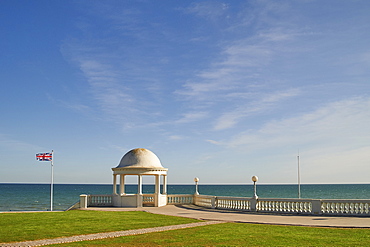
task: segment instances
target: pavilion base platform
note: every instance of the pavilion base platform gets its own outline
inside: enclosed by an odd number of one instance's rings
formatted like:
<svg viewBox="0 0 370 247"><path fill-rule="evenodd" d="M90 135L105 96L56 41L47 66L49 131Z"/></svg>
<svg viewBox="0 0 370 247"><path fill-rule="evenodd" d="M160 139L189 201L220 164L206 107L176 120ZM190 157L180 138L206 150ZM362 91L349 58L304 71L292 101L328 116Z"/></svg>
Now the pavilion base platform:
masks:
<svg viewBox="0 0 370 247"><path fill-rule="evenodd" d="M137 194L126 194L124 195L113 195L112 200L112 206L117 207L139 207L148 206L161 207L166 205L167 203L167 195L157 194L147 194L143 195Z"/></svg>

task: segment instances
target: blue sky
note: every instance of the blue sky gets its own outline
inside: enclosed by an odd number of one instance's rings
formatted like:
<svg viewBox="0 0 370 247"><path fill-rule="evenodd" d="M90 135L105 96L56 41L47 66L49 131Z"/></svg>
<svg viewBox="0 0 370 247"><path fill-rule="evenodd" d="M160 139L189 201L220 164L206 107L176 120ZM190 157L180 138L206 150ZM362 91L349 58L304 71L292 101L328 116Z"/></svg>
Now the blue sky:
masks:
<svg viewBox="0 0 370 247"><path fill-rule="evenodd" d="M0 182L18 182L47 183L51 180L49 162L36 162L35 153L55 150L55 183L112 183L112 170L126 152L134 148L146 148L158 155L164 167L169 168L169 183L178 184L192 183L196 175L205 184L230 184L251 183L251 176L258 175L260 183L297 183L297 154L301 155L301 183L369 183L370 161L370 1L319 0L295 1L70 1L24 1L2 0L0 4L0 94L1 98L0 151Z"/></svg>

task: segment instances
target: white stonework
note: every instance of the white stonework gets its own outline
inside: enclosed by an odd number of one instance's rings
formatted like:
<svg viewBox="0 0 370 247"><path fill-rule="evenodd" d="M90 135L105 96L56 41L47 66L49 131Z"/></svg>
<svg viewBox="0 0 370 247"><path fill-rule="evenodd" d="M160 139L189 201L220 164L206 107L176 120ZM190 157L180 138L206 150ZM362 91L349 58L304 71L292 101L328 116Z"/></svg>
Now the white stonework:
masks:
<svg viewBox="0 0 370 247"><path fill-rule="evenodd" d="M167 173L168 169L163 167L158 157L152 151L142 148L138 148L130 151L123 156L118 166L112 169L113 173L113 206L122 207L141 207L145 204L153 204L157 207L163 206L167 204ZM155 176L155 193L152 195L143 195L142 190L142 177L148 175ZM138 189L137 194L125 194L125 175L138 175ZM163 176L163 192L160 191L160 176ZM117 176L119 176L120 191L117 194ZM149 200L148 198L153 198L153 200Z"/></svg>

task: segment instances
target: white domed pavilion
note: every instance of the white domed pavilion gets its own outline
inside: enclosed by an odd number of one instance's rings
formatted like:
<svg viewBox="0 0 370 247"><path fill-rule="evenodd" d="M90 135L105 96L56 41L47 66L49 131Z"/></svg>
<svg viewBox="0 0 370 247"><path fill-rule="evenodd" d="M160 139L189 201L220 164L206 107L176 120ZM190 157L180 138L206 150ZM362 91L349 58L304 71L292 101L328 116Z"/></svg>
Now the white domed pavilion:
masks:
<svg viewBox="0 0 370 247"><path fill-rule="evenodd" d="M147 149L141 148L137 148L126 153L122 158L118 166L112 169L113 173L113 206L122 207L141 207L146 204L152 204L157 207L163 206L167 204L167 173L168 169L163 167L158 157L154 153ZM125 176L130 175L138 176L138 187L137 194L125 194ZM155 176L155 193L153 194L143 195L142 190L142 176ZM119 195L117 192L117 176L120 176L120 188ZM160 176L163 176L163 192L160 191Z"/></svg>

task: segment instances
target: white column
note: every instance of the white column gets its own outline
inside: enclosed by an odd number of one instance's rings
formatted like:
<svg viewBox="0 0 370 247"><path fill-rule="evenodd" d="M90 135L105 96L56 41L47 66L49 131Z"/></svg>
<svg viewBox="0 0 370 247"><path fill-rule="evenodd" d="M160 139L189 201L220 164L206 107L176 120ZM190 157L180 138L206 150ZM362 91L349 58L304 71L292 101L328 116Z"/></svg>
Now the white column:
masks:
<svg viewBox="0 0 370 247"><path fill-rule="evenodd" d="M125 193L125 175L121 174L120 177L120 195L126 194Z"/></svg>
<svg viewBox="0 0 370 247"><path fill-rule="evenodd" d="M142 191L142 175L138 175L138 191L136 196L137 200L136 198L137 202L137 207L142 207L142 196L143 198Z"/></svg>
<svg viewBox="0 0 370 247"><path fill-rule="evenodd" d="M141 195L142 195L142 175L138 175L138 194Z"/></svg>
<svg viewBox="0 0 370 247"><path fill-rule="evenodd" d="M166 194L167 194L167 175L163 175L163 192L161 193Z"/></svg>
<svg viewBox="0 0 370 247"><path fill-rule="evenodd" d="M116 184L117 180L116 182L117 179L116 176L117 178L117 174L113 174L113 194L117 194L117 188Z"/></svg>
<svg viewBox="0 0 370 247"><path fill-rule="evenodd" d="M155 175L155 194L160 194L160 175Z"/></svg>

